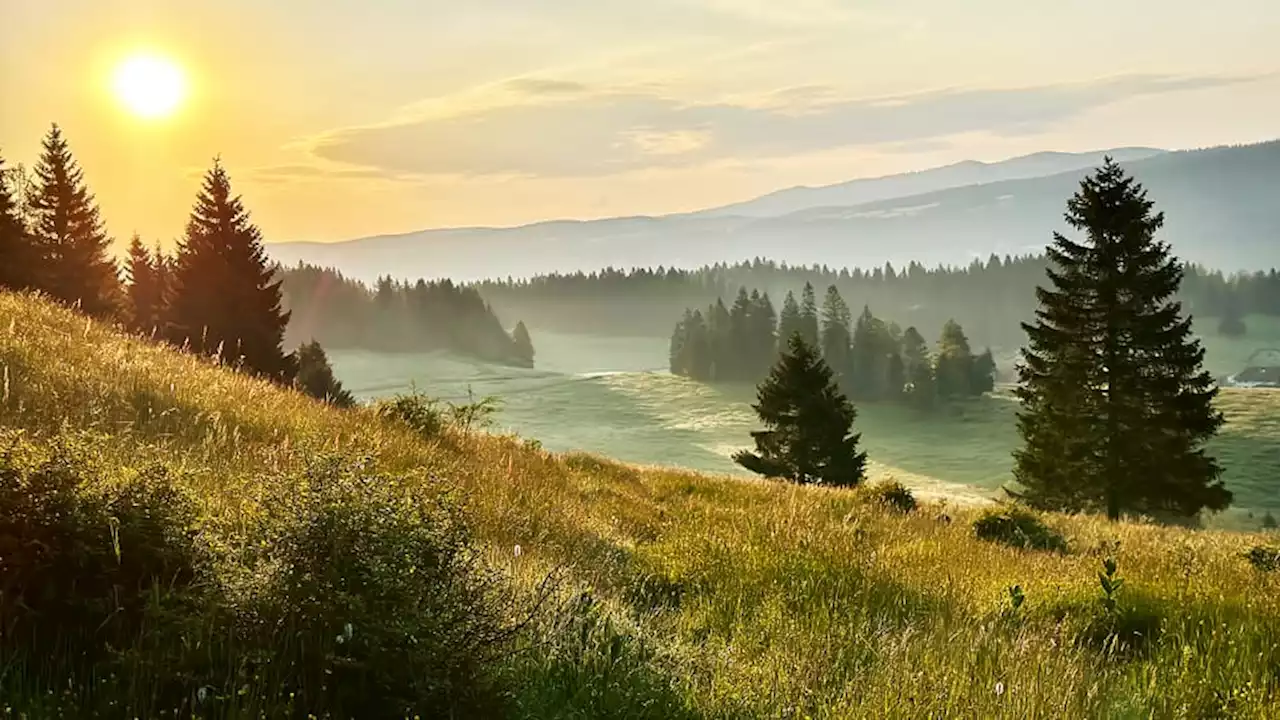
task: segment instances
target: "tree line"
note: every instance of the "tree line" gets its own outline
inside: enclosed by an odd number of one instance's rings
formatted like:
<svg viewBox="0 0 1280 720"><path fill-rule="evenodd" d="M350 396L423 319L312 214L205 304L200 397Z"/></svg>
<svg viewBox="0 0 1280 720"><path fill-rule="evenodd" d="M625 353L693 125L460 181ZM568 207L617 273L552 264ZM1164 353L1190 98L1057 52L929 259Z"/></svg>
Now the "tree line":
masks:
<svg viewBox="0 0 1280 720"><path fill-rule="evenodd" d="M55 123L42 141L42 150L31 174L4 171L0 185L0 288L22 292L35 292L101 320L116 323L139 334L279 384L293 386L342 405L352 400L329 372L327 359L319 345L304 347L301 353L284 351L284 333L292 314L282 307L280 282L264 251L261 235L232 186L227 172L217 159L206 173L175 254L169 256L133 237L123 269L110 255L111 243L95 200L60 128Z"/></svg>
<svg viewBox="0 0 1280 720"><path fill-rule="evenodd" d="M781 311L776 311L768 293L740 288L731 308L718 299L704 310L687 308L671 335L669 361L671 373L706 382L757 382L767 375L794 335L820 354L843 392L857 401L900 401L926 409L941 400L978 396L993 389L996 369L990 348L975 354L961 325L953 320L945 322L933 352L918 329L911 325L904 330L896 323L877 318L866 305L856 319L835 285L828 286L820 309L813 285L806 282L798 302L793 292L787 292Z"/></svg>
<svg viewBox="0 0 1280 720"><path fill-rule="evenodd" d="M279 269L284 304L294 315L285 335L288 341L316 340L328 348L359 348L383 352L419 352L447 349L489 361L532 368L535 352L527 327L520 321L509 334L494 311L474 287L456 284L449 280L405 282L383 277L371 288L334 270L300 263L293 267Z"/></svg>
<svg viewBox="0 0 1280 720"><path fill-rule="evenodd" d="M976 344L1013 349L1023 342L1020 323L1034 320L1035 290L1049 266L1047 255L1040 253L1021 256L992 256L961 266L927 268L915 261L899 268L890 263L878 268L841 268L790 265L760 258L738 263L723 263L691 270L665 267L603 270L484 281L475 285L502 315L519 315L539 329L608 335L659 336L668 333L670 320L687 307L705 307L720 298L732 298L738 287L756 288L776 298L798 291L807 283L819 288L835 286L852 307L870 305L933 338L951 318L963 324ZM1242 318L1251 314L1280 316L1280 274L1275 270L1229 275L1200 266L1186 266L1177 299L1198 317L1223 319L1202 329L1240 335L1248 330Z"/></svg>
<svg viewBox="0 0 1280 720"><path fill-rule="evenodd" d="M1165 220L1140 184L1109 158L1068 201L1067 222L1083 236L1072 240L1056 232L1047 250L1046 281L1036 287L1036 320L1022 324L1028 339L1017 367L1018 428L1022 443L1014 453L1016 486L1005 490L1012 497L1041 510L1105 513L1112 521L1129 513L1164 518L1194 518L1202 512L1226 509L1233 497L1221 480L1222 469L1204 447L1225 421L1213 405L1218 389L1203 368L1204 349L1191 332L1191 317L1177 297L1187 270L1156 235ZM839 381L834 359L818 349L829 339L815 334L815 310L810 291L795 314L796 330L758 390L754 409L766 428L751 433L755 448L734 453L733 460L755 473L797 482L852 486L864 480L866 454L858 449L861 435L853 430L858 412ZM959 367L944 369L940 349L934 378L962 375Z"/></svg>

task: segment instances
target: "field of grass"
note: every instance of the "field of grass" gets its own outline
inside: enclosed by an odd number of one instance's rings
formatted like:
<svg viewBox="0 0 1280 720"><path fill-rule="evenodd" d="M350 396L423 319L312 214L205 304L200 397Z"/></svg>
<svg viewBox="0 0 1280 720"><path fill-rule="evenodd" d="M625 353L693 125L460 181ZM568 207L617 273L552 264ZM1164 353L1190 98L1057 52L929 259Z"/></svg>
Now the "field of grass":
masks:
<svg viewBox="0 0 1280 720"><path fill-rule="evenodd" d="M739 474L745 472L728 459L732 452L750 443L748 432L758 426L749 404L754 401L754 387L711 387L673 376L660 369L666 350L666 339L604 338L537 333L539 354L537 370L502 368L440 355L393 356L343 351L331 353L337 374L358 396L368 399L406 390L414 383L427 394L465 401L468 386L476 396L493 395L502 401L499 426L542 441L551 450L594 452L637 464L673 466L716 473ZM1011 481L1012 454L1018 442L1014 421L1016 401L1006 391L932 415L881 403L860 406L858 424L876 478L893 476L923 495L967 503L1001 497L1000 486ZM1213 448L1225 468L1226 481L1236 495L1233 509L1206 520L1212 527L1256 528L1267 510L1280 516L1280 391L1257 389L1224 389L1219 403L1229 422ZM1205 337L1208 367L1217 376L1239 371L1255 348L1280 343L1280 326L1266 318L1249 318L1252 338L1228 339L1209 332Z"/></svg>
<svg viewBox="0 0 1280 720"><path fill-rule="evenodd" d="M161 711L203 717L304 717L297 708L322 697L337 717L402 717L358 701L381 698L378 682L400 689L402 665L434 671L467 654L466 632L454 644L407 632L418 605L385 587L431 596L492 573L493 585L467 608L477 616L498 611L506 629L475 673L446 684L411 684L406 706L434 708L423 717L603 718L1280 718L1280 574L1246 559L1245 552L1275 536L1109 523L1093 518L1047 516L1044 522L1066 542L1064 552L1018 549L976 538L971 524L982 508L926 505L906 514L887 509L870 492L829 490L626 465L582 453L552 454L518 438L448 431L427 439L367 408L345 413L138 341L28 298L0 294L0 419L6 434L3 479L31 488L21 455L61 457L73 439L110 486L157 462L196 510L175 528L198 544L201 603L144 609L144 622L84 674L68 678L64 669L81 661L56 649L34 659L0 636L0 708L29 717L161 717ZM280 586L271 582L282 566L257 560L283 540L299 555L275 558L289 568L303 564L302 588L332 574L329 559L364 573L331 596L308 595L285 633L258 624ZM483 567L452 563L437 584L413 585L410 577L440 568L404 562L458 521L483 549ZM109 538L108 568L147 554L125 530L155 523L124 515L84 539ZM1097 572L1113 556L1125 581L1112 609L1102 603ZM323 470L325 456L375 483L349 482ZM0 582L11 590L11 552L0 555ZM626 407L640 417L659 413L659 399ZM461 501L462 519L420 509L448 505ZM317 659L310 675L282 662L296 657ZM258 636L223 635L246 627L265 633L266 641L240 646ZM327 499L314 506L294 498L309 492ZM375 640L387 656L356 652ZM57 460L51 476L62 477L73 464ZM680 444L665 440L675 462Z"/></svg>

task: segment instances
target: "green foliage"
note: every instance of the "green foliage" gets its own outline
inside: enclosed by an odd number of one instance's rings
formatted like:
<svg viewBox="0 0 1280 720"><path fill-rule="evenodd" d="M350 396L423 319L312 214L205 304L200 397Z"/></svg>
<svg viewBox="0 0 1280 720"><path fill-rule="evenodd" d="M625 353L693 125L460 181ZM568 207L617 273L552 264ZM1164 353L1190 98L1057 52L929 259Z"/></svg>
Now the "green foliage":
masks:
<svg viewBox="0 0 1280 720"><path fill-rule="evenodd" d="M407 393L402 393L389 398L378 400L374 406L375 413L381 418L402 424L424 439L429 440L438 438L448 425L449 419L446 409L441 407L441 402L414 389Z"/></svg>
<svg viewBox="0 0 1280 720"><path fill-rule="evenodd" d="M1275 530L1277 527L1277 521L1274 515L1269 511L1265 512L1261 522L1262 529L1267 530Z"/></svg>
<svg viewBox="0 0 1280 720"><path fill-rule="evenodd" d="M897 481L891 480L879 483L869 489L872 498L877 502L897 512L908 513L915 511L917 507L917 503L909 488Z"/></svg>
<svg viewBox="0 0 1280 720"><path fill-rule="evenodd" d="M295 386L309 396L342 408L349 408L357 404L354 396L342 386L334 374L325 352L318 342L312 341L302 345L296 353L298 369L294 382Z"/></svg>
<svg viewBox="0 0 1280 720"><path fill-rule="evenodd" d="M1008 587L1006 591L1010 602L1010 608L1013 612L1017 612L1025 602L1026 596L1025 592L1020 585L1016 584Z"/></svg>
<svg viewBox="0 0 1280 720"><path fill-rule="evenodd" d="M487 396L477 400L468 386L468 401L464 403L448 403L448 418L451 425L464 432L491 428L494 422L494 417L501 407L500 399L493 396Z"/></svg>
<svg viewBox="0 0 1280 720"><path fill-rule="evenodd" d="M140 636L172 626L172 615L195 608L209 578L204 552L195 529L196 510L193 501L174 484L164 466L150 466L138 472L104 467L93 459L93 435L66 435L41 448L24 440L17 433L5 432L0 460L0 632L0 647L10 666L59 674L84 682L100 671L122 670L131 657L119 654L139 647Z"/></svg>
<svg viewBox="0 0 1280 720"><path fill-rule="evenodd" d="M1036 324L1025 325L1030 345L1024 349L1017 394L1023 405L1017 419L1024 446L1015 452L1015 479L1025 488L1018 496L1039 509L1104 511L1113 520L1126 511L1193 517L1205 509L1221 510L1233 499L1220 480L1221 468L1203 448L1224 422L1212 405L1218 391L1202 366L1204 353L1178 303L1171 301L1185 272L1164 243L1154 239L1163 222L1143 188L1110 161L1080 184L1080 191L1068 201L1068 223L1087 234L1081 243L1056 234L1049 249L1051 289L1039 289L1040 310Z"/></svg>
<svg viewBox="0 0 1280 720"><path fill-rule="evenodd" d="M1280 571L1280 547L1276 547L1263 545L1258 545L1251 548L1245 553L1245 557L1254 568L1261 571L1268 572Z"/></svg>
<svg viewBox="0 0 1280 720"><path fill-rule="evenodd" d="M984 510L973 523L973 534L979 539L1003 544L1013 548L1050 551L1064 553L1068 550L1065 538L1058 532L1046 524L1040 515L1014 504L1005 504Z"/></svg>
<svg viewBox="0 0 1280 720"><path fill-rule="evenodd" d="M254 593L251 632L254 646L277 648L272 671L290 679L302 703L301 710L321 715L355 712L374 717L437 716L445 713L475 716L494 712L495 699L486 667L507 641L508 632L499 613L506 599L498 580L482 565L462 516L446 496L425 499L410 490L416 484L407 478L372 471L370 459L321 458L297 482L275 485L256 536L263 538L259 549L252 552L251 563L270 573Z"/></svg>
<svg viewBox="0 0 1280 720"><path fill-rule="evenodd" d="M757 452L741 451L733 455L734 461L752 471L765 476L785 478L798 483L819 483L838 486L858 485L864 479L866 455L856 449L861 435L850 432L857 412L836 386L830 367L796 334L791 338L788 352L781 356L770 375L757 389L757 403L752 406L767 429L752 432Z"/></svg>

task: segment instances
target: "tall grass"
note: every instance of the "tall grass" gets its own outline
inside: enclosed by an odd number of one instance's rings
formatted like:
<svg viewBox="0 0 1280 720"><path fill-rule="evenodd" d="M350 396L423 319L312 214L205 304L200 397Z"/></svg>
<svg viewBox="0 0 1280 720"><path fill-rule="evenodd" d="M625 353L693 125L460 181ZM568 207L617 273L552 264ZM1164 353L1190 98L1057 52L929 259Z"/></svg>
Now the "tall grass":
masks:
<svg viewBox="0 0 1280 720"><path fill-rule="evenodd" d="M332 715L387 718L423 707L437 716L554 718L1135 717L1280 717L1280 576L1247 558L1265 537L1049 515L1042 522L1066 547L1048 552L984 540L973 530L982 510L926 504L889 508L876 490L838 491L625 466L586 454L553 455L517 438L443 431L423 434L366 408L346 413L135 340L27 297L0 295L0 418L10 431L12 476L29 483L48 458L68 457L86 527L148 513L116 514L116 497L176 514L161 525L193 530L144 542L169 552L128 577L145 579L136 595L186 603L125 603L138 618L113 630L134 644L80 670L75 652L41 651L44 664L5 646L3 700L36 716L155 716L163 709L212 717ZM102 575L115 583L110 527L89 536ZM1098 578L1110 557L1124 582L1107 605ZM165 562L195 569L175 585ZM430 649L415 648L409 636L440 638ZM1012 586L1025 598L1014 608Z"/></svg>

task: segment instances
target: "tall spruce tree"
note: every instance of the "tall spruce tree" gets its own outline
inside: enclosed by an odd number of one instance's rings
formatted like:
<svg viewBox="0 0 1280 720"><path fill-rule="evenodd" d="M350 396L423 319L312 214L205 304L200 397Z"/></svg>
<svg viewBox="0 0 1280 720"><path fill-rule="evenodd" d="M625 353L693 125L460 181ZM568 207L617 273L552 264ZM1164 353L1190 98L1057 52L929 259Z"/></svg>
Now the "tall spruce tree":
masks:
<svg viewBox="0 0 1280 720"><path fill-rule="evenodd" d="M822 307L822 324L820 344L823 359L841 381L848 382L848 370L850 363L851 333L850 324L852 320L850 309L841 296L836 286L832 285L827 288Z"/></svg>
<svg viewBox="0 0 1280 720"><path fill-rule="evenodd" d="M78 305L83 312L96 317L110 317L120 310L121 288L117 265L108 255L111 241L106 234L95 200L85 185L82 172L72 155L60 128L55 123L43 140L42 153L34 169L35 181L28 203L32 217L31 232L43 266L36 272L37 286L55 299L71 305Z"/></svg>
<svg viewBox="0 0 1280 720"><path fill-rule="evenodd" d="M974 357L972 365L972 377L970 383L971 394L978 395L994 391L995 385L996 364L991 350L987 347L983 352Z"/></svg>
<svg viewBox="0 0 1280 720"><path fill-rule="evenodd" d="M34 273L42 267L41 259L23 220L19 203L19 190L12 185L20 180L18 174L5 169L4 159L0 156L0 289L23 290L39 286Z"/></svg>
<svg viewBox="0 0 1280 720"><path fill-rule="evenodd" d="M813 348L820 348L820 322L814 286L810 282L806 282L803 289L800 310L800 320L799 327L802 338L806 344Z"/></svg>
<svg viewBox="0 0 1280 720"><path fill-rule="evenodd" d="M788 348L791 335L799 334L803 336L801 310L793 292L788 291L785 297L782 309L779 315L777 338L777 347L779 354Z"/></svg>
<svg viewBox="0 0 1280 720"><path fill-rule="evenodd" d="M902 347L902 354L906 380L906 395L909 403L919 408L927 408L932 407L936 398L936 391L934 379L934 371L926 340L914 326L910 326L903 332Z"/></svg>
<svg viewBox="0 0 1280 720"><path fill-rule="evenodd" d="M767 477L783 478L799 483L817 483L838 486L857 486L865 477L866 453L858 450L860 434L851 432L857 411L836 386L831 369L821 357L797 335L790 339L787 351L779 359L766 380L758 386L756 403L752 406L767 429L751 432L756 448L755 452L741 451L733 455L734 461L747 469Z"/></svg>
<svg viewBox="0 0 1280 720"><path fill-rule="evenodd" d="M232 196L230 178L218 160L205 177L176 258L169 315L171 341L254 374L285 383L291 382L296 371L295 356L282 350L283 336L291 313L282 310L280 284L266 258L260 234L238 196Z"/></svg>
<svg viewBox="0 0 1280 720"><path fill-rule="evenodd" d="M776 332L778 320L776 311L768 293L753 293L750 317L752 344L750 379L757 382L766 375L777 357L777 341Z"/></svg>
<svg viewBox="0 0 1280 720"><path fill-rule="evenodd" d="M1015 479L1026 489L1017 493L1032 505L1043 508L1105 512L1113 521L1126 511L1190 517L1205 509L1224 509L1233 497L1220 480L1221 468L1203 447L1222 425L1224 417L1212 407L1217 390L1202 366L1204 352L1175 299L1184 271L1166 243L1154 239L1164 220L1142 187L1109 157L1100 169L1082 181L1076 194L1067 202L1066 222L1085 234L1079 243L1056 233L1049 249L1048 287L1037 288L1037 321L1023 326L1029 340L1018 368L1020 408L1017 424L1024 443L1015 453Z"/></svg>

